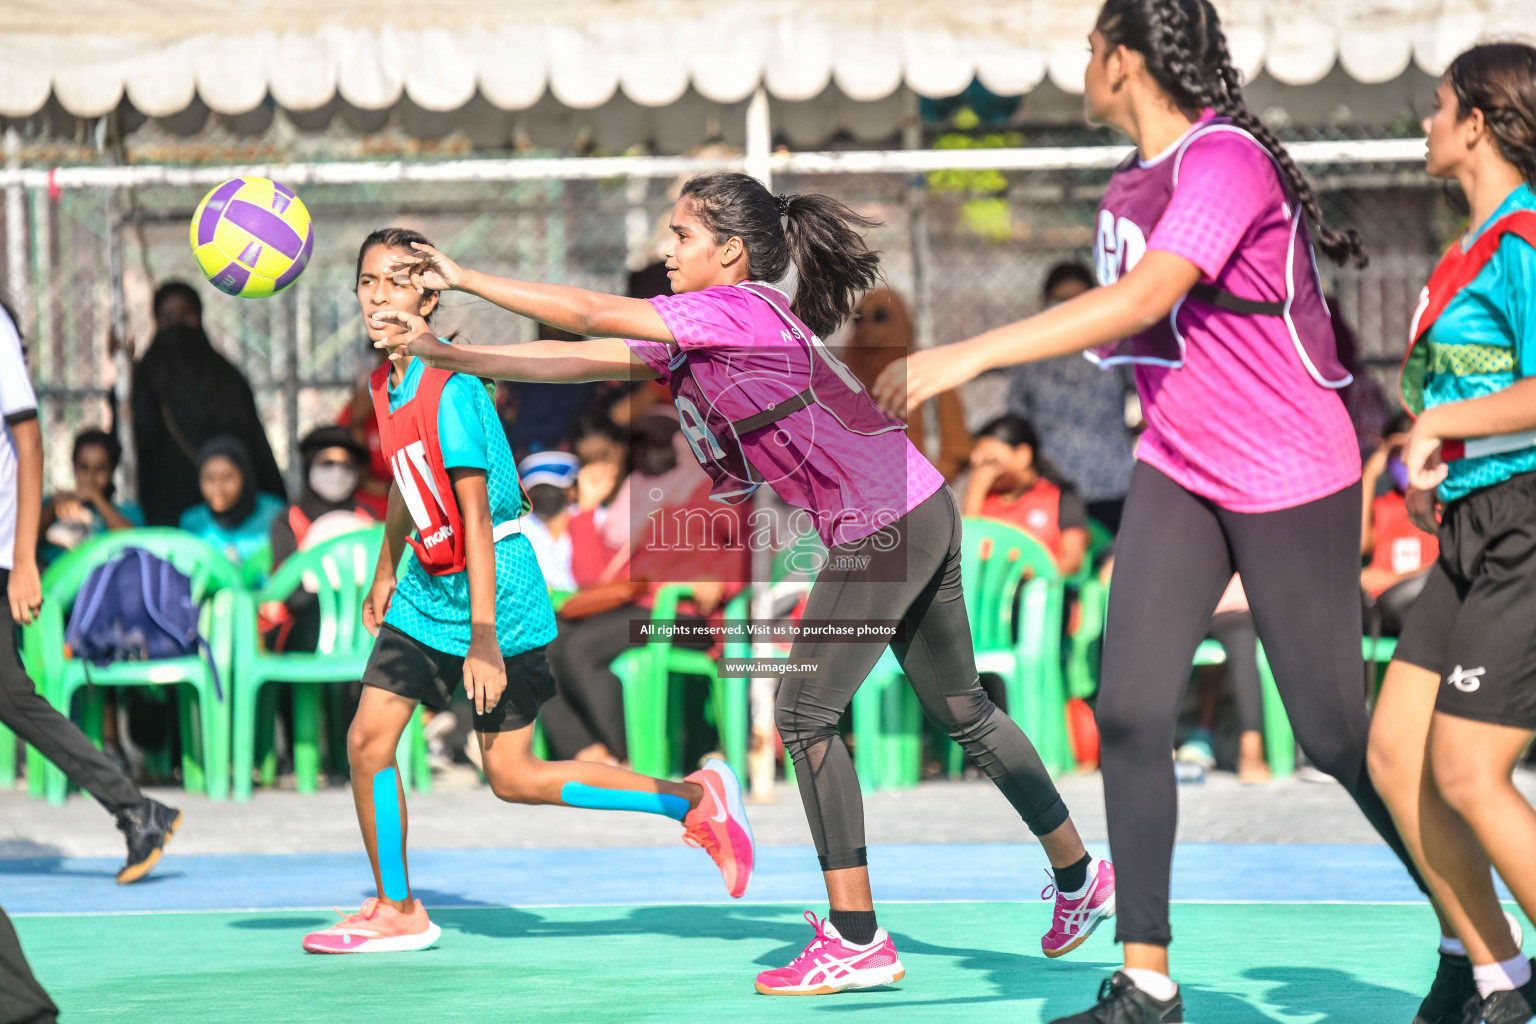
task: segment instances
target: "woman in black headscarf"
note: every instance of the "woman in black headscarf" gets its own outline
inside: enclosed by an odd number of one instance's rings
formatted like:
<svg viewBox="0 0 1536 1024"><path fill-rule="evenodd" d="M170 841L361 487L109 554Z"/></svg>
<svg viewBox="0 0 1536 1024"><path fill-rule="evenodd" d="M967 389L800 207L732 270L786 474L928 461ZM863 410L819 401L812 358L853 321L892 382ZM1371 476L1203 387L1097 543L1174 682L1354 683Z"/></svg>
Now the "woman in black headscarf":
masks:
<svg viewBox="0 0 1536 1024"><path fill-rule="evenodd" d="M284 510L282 500L268 493L258 493L253 483L255 475L247 449L237 438L221 434L206 441L196 453L197 480L202 503L186 510L180 517L179 528L213 544L237 566L268 541L269 524Z"/></svg>
<svg viewBox="0 0 1536 1024"><path fill-rule="evenodd" d="M241 372L213 347L200 325L176 324L159 330L136 368L132 388L133 434L138 466L138 496L148 526L175 526L185 511L201 502L198 452L210 438L225 435L242 443L253 471L246 474L256 491L285 498L283 479L266 437L250 386Z"/></svg>

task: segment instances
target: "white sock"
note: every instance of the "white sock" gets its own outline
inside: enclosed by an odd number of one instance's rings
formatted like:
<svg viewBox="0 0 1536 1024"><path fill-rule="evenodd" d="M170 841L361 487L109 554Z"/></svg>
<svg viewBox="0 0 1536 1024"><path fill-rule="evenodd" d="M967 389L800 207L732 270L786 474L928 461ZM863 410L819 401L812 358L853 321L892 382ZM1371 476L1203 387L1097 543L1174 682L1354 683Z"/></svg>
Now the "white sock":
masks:
<svg viewBox="0 0 1536 1024"><path fill-rule="evenodd" d="M1086 870L1084 885L1077 892L1062 893L1063 897L1069 899L1079 899L1086 895L1096 876L1099 865L1099 859L1091 857Z"/></svg>
<svg viewBox="0 0 1536 1024"><path fill-rule="evenodd" d="M1133 982L1136 987L1156 999L1165 1002L1173 998L1178 991L1178 987L1169 976L1153 970L1127 967L1122 970Z"/></svg>
<svg viewBox="0 0 1536 1024"><path fill-rule="evenodd" d="M1518 989L1531 980L1531 963L1522 955L1518 955L1512 959L1492 964L1474 965L1473 973L1480 995L1485 999L1494 991Z"/></svg>
<svg viewBox="0 0 1536 1024"><path fill-rule="evenodd" d="M1439 951L1445 954L1456 956L1467 956L1464 944L1458 938L1447 936L1442 936L1440 940Z"/></svg>

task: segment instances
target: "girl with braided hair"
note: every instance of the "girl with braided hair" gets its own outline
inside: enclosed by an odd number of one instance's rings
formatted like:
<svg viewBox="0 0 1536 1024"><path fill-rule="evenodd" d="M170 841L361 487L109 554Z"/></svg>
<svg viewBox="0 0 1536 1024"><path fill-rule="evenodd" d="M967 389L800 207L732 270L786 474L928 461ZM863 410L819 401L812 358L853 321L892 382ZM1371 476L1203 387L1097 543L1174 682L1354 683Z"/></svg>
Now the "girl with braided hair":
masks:
<svg viewBox="0 0 1536 1024"><path fill-rule="evenodd" d="M1239 572L1295 733L1312 764L1338 779L1413 874L1412 861L1366 771L1368 716L1361 684L1361 615L1358 595L1361 461L1350 420L1337 392L1352 379L1339 360L1310 240L1336 263L1362 265L1366 257L1357 233L1326 228L1315 195L1274 136L1247 110L1216 13L1208 0L1106 0L1096 21L1085 78L1086 115L1128 134L1137 149L1116 171L1099 209L1095 244L1101 287L1021 322L890 365L873 388L878 401L895 412L957 386L991 368L1083 352L1102 366L1133 365L1145 419L1117 544L1097 707L1109 836L1117 870L1117 938L1125 944L1125 970L1104 981L1096 1006L1055 1024L1165 1024L1184 1021L1180 991L1168 974L1170 868L1177 821L1176 783L1171 756L1178 707L1197 647L1234 572Z"/></svg>

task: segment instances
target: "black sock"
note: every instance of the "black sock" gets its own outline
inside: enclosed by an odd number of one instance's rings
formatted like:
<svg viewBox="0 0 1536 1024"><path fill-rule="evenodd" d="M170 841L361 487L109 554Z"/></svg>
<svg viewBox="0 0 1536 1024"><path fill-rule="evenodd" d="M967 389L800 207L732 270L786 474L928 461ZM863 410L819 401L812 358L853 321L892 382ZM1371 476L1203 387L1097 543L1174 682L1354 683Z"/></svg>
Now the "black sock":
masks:
<svg viewBox="0 0 1536 1024"><path fill-rule="evenodd" d="M1089 854L1085 853L1080 860L1068 866L1053 869L1053 877L1058 891L1062 893L1076 893L1083 888L1087 880L1087 872L1091 859Z"/></svg>
<svg viewBox="0 0 1536 1024"><path fill-rule="evenodd" d="M829 913L830 922L839 934L849 942L855 945L866 945L874 939L877 930L876 915L874 911L840 911L832 908Z"/></svg>

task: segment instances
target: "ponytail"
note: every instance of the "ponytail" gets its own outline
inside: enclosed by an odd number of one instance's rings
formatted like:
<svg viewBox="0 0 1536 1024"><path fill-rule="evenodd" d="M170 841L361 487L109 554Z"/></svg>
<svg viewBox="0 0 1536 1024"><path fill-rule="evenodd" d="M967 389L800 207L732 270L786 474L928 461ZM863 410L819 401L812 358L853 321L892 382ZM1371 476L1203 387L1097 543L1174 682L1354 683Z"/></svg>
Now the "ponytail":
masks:
<svg viewBox="0 0 1536 1024"><path fill-rule="evenodd" d="M879 254L868 249L859 231L877 225L844 204L824 195L808 194L774 197L759 181L742 173L714 173L697 176L686 182L680 195L692 198L695 211L711 232L716 245L738 236L743 242L752 279L776 283L793 267L798 280L792 311L819 336L828 336L851 315L859 296L879 280Z"/></svg>
<svg viewBox="0 0 1536 1024"><path fill-rule="evenodd" d="M1246 107L1241 88L1241 75L1233 66L1218 15L1209 0L1106 0L1095 25L1111 48L1122 44L1143 56L1150 77L1180 107L1211 108L1253 136L1275 158L1294 197L1311 219L1317 246L1335 264L1363 267L1369 258L1356 229L1337 230L1325 226L1317 195L1276 136Z"/></svg>

